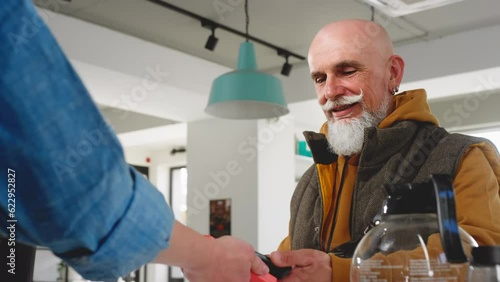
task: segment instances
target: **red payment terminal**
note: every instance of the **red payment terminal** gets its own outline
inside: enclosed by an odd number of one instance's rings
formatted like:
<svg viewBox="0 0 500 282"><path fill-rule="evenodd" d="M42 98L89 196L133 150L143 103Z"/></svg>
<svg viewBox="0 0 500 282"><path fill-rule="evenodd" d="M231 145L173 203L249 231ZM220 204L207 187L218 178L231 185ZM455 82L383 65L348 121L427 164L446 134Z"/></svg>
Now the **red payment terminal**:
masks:
<svg viewBox="0 0 500 282"><path fill-rule="evenodd" d="M278 281L276 277L273 276L269 273L265 275L260 276L255 274L252 271L250 282L276 282Z"/></svg>

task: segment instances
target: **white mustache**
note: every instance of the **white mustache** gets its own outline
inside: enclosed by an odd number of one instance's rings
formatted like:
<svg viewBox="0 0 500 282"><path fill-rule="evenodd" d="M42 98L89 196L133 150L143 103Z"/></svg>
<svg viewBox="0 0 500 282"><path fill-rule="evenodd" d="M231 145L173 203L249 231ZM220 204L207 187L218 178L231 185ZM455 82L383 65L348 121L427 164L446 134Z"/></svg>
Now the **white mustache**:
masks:
<svg viewBox="0 0 500 282"><path fill-rule="evenodd" d="M351 95L344 95L334 100L327 100L327 102L323 105L321 105L321 108L325 111L329 111L336 107L362 102L363 94L363 92L361 88L359 94Z"/></svg>

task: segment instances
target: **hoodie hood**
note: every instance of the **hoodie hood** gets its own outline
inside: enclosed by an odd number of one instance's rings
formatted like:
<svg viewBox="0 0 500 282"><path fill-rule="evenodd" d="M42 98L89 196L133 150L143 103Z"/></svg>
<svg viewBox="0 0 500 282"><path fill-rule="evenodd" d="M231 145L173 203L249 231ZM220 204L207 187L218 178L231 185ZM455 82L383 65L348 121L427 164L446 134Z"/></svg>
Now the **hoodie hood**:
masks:
<svg viewBox="0 0 500 282"><path fill-rule="evenodd" d="M433 124L439 127L439 123L436 117L432 114L429 106L427 102L427 95L425 89L417 89L403 92L400 94L394 96L393 101L395 104L395 110L391 113L379 124L378 128L385 128L389 127L393 124L398 121L407 120L411 120L423 122L428 122Z"/></svg>
<svg viewBox="0 0 500 282"><path fill-rule="evenodd" d="M432 114L429 106L427 102L427 95L425 89L417 89L403 92L393 97L393 102L395 105L395 110L391 113L379 124L378 128L386 128L398 121L407 120L413 120L423 122L429 122L439 127L439 123L436 117ZM324 134L328 134L328 122L325 122L319 131Z"/></svg>

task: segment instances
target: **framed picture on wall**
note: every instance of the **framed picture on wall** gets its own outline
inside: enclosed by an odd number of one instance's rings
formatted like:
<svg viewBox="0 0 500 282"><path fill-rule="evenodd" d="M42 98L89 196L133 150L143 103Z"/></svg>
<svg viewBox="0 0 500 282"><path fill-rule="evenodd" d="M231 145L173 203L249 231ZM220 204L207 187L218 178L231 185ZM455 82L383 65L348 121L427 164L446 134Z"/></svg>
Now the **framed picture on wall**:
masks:
<svg viewBox="0 0 500 282"><path fill-rule="evenodd" d="M231 199L220 199L216 200L210 200L210 235L215 238L217 238L226 235L231 235Z"/></svg>

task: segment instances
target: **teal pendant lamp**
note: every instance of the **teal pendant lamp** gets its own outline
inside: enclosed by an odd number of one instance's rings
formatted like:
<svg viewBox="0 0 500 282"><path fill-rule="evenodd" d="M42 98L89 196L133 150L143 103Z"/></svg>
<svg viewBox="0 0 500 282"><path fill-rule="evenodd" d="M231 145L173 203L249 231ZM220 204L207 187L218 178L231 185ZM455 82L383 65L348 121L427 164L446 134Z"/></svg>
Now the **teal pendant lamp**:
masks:
<svg viewBox="0 0 500 282"><path fill-rule="evenodd" d="M256 62L254 46L248 40L240 44L237 70L221 75L213 81L208 104L204 112L214 116L227 119L253 119L272 118L287 114L289 111L284 96L281 81L277 78L269 74L258 71ZM246 0L245 5L245 9L247 16L247 30L246 34L248 35L248 9Z"/></svg>
<svg viewBox="0 0 500 282"><path fill-rule="evenodd" d="M229 119L252 119L271 118L287 114L289 111L284 96L281 81L277 78L269 74L260 72L257 70L254 47L251 42L243 42L240 46L237 70L222 75L215 79L212 85L209 101L205 111L209 114L217 117Z"/></svg>

